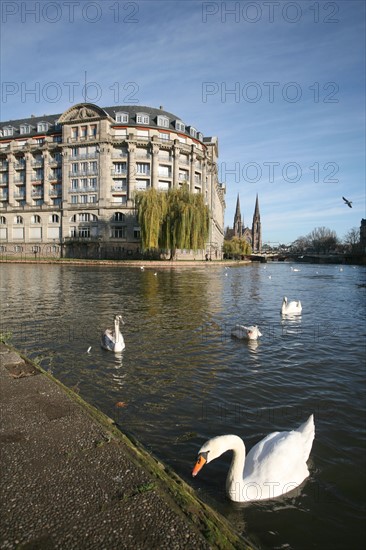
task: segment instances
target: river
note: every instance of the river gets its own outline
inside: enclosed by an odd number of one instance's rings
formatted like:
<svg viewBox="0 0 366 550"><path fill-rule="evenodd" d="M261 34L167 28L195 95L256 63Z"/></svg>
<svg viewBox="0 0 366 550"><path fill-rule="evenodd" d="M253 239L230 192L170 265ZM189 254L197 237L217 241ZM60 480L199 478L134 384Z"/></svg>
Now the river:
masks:
<svg viewBox="0 0 366 550"><path fill-rule="evenodd" d="M193 487L199 497L205 500L263 549L324 550L362 549L366 542L364 523L365 481L365 305L366 268L355 266L267 263L226 268L207 264L195 268L149 269L97 266L4 264L0 265L1 332L12 332L12 344L32 357L66 385L75 389L86 400L116 420L121 429L136 436L147 449L172 468ZM310 476L299 488L278 499L241 504L231 503L225 495L225 480L230 458L229 453L209 464L193 480L191 472L198 450L207 439L219 434L234 433L244 438L247 450L270 432L295 428L312 413L315 419L316 434L309 462ZM104 351L99 344L101 331L112 324L114 313L123 314L126 349L119 355ZM231 328L237 323L258 325L263 335L258 342L248 342L231 338ZM302 301L302 315L292 319L281 318L280 307L284 296Z"/></svg>

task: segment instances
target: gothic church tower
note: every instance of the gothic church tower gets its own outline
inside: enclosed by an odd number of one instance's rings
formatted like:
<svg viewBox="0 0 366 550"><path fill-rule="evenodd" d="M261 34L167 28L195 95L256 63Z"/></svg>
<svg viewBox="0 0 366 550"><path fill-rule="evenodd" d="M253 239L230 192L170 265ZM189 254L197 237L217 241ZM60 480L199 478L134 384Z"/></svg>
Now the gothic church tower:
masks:
<svg viewBox="0 0 366 550"><path fill-rule="evenodd" d="M234 219L234 223L233 228L235 237L241 237L243 232L243 226L240 209L240 204L239 195L238 193L236 208Z"/></svg>
<svg viewBox="0 0 366 550"><path fill-rule="evenodd" d="M259 208L258 195L256 197L255 211L254 211L252 227L252 246L253 252L261 252L262 244L262 239L261 224Z"/></svg>

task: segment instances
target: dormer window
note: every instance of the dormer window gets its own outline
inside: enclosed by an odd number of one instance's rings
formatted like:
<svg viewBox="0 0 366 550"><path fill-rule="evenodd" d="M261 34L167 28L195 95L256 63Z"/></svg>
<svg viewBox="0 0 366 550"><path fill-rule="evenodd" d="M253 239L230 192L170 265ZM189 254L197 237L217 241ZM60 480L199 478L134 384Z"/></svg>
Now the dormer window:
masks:
<svg viewBox="0 0 366 550"><path fill-rule="evenodd" d="M136 118L137 123L142 124L149 124L149 115L145 113L137 113Z"/></svg>
<svg viewBox="0 0 366 550"><path fill-rule="evenodd" d="M165 116L163 116L159 115L157 119L158 126L163 126L161 127L169 128L169 118Z"/></svg>
<svg viewBox="0 0 366 550"><path fill-rule="evenodd" d="M175 125L176 130L183 132L185 132L185 125L182 121L178 120L176 120Z"/></svg>
<svg viewBox="0 0 366 550"><path fill-rule="evenodd" d="M21 125L20 126L20 134L29 134L31 131L31 126L28 124L23 124Z"/></svg>
<svg viewBox="0 0 366 550"><path fill-rule="evenodd" d="M200 132L197 133L197 138L198 140L203 141L203 134Z"/></svg>
<svg viewBox="0 0 366 550"><path fill-rule="evenodd" d="M39 122L37 125L37 132L46 132L48 130L49 124L46 122Z"/></svg>
<svg viewBox="0 0 366 550"><path fill-rule="evenodd" d="M124 112L116 112L115 116L116 122L123 123L128 123L129 121L129 117L128 113Z"/></svg>
<svg viewBox="0 0 366 550"><path fill-rule="evenodd" d="M197 134L197 132L195 128L191 126L189 129L190 136L195 138Z"/></svg>
<svg viewBox="0 0 366 550"><path fill-rule="evenodd" d="M14 132L14 127L10 126L3 128L3 135L6 136L13 136Z"/></svg>

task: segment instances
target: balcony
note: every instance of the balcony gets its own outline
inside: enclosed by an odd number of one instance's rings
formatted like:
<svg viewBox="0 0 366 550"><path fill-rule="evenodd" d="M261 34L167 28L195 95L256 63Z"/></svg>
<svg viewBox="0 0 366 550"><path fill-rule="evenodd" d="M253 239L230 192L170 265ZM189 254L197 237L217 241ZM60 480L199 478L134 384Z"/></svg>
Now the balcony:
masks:
<svg viewBox="0 0 366 550"><path fill-rule="evenodd" d="M80 170L76 172L69 172L69 177L73 177L90 176L96 176L98 175L98 171L97 169L95 170L90 169L85 171L81 170Z"/></svg>
<svg viewBox="0 0 366 550"><path fill-rule="evenodd" d="M126 176L127 174L127 167L126 169L122 169L116 170L112 168L111 171L111 175L114 177L122 176Z"/></svg>
<svg viewBox="0 0 366 550"><path fill-rule="evenodd" d="M18 162L14 163L14 166L15 170L21 170L26 168L26 164L25 161L23 162Z"/></svg>
<svg viewBox="0 0 366 550"><path fill-rule="evenodd" d="M31 192L31 197L34 198L39 198L43 197L43 189L33 189Z"/></svg>
<svg viewBox="0 0 366 550"><path fill-rule="evenodd" d="M32 161L32 167L37 167L42 168L43 166L43 158L42 160L38 160Z"/></svg>
<svg viewBox="0 0 366 550"><path fill-rule="evenodd" d="M95 193L97 191L97 187L93 187L87 186L89 187L85 187L71 188L69 189L69 193L86 193L91 192Z"/></svg>
<svg viewBox="0 0 366 550"><path fill-rule="evenodd" d="M19 178L15 178L14 181L15 185L25 185L26 182L25 179Z"/></svg>
<svg viewBox="0 0 366 550"><path fill-rule="evenodd" d="M118 185L113 185L115 186L111 186L111 191L116 193L126 193L127 191L127 185L120 186Z"/></svg>

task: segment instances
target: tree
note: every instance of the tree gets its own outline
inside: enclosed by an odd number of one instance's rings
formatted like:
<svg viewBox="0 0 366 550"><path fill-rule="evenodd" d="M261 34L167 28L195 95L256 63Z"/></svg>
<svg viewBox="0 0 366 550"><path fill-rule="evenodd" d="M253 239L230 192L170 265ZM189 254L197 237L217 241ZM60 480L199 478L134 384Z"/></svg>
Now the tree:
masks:
<svg viewBox="0 0 366 550"><path fill-rule="evenodd" d="M225 240L224 242L223 251L226 257L228 258L232 257L233 258L239 259L243 256L252 254L252 249L249 243L244 239L238 237L234 237L230 240Z"/></svg>
<svg viewBox="0 0 366 550"><path fill-rule="evenodd" d="M355 227L351 229L350 229L344 237L343 242L346 247L351 251L349 252L355 253L360 251L360 232L359 228Z"/></svg>
<svg viewBox="0 0 366 550"><path fill-rule="evenodd" d="M151 189L136 194L136 204L138 211L138 219L141 229L142 248L145 250L162 248L171 250L171 259L174 258L176 249L190 249L194 250L203 249L209 234L209 209L204 203L203 195L199 193L190 193L188 185L185 184L178 188L169 189L168 192Z"/></svg>
<svg viewBox="0 0 366 550"><path fill-rule="evenodd" d="M321 253L327 253L336 247L338 243L338 239L335 231L329 229L324 227L320 227L314 229L308 236L312 246L318 254Z"/></svg>

